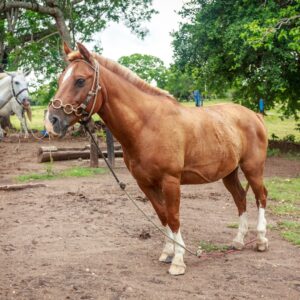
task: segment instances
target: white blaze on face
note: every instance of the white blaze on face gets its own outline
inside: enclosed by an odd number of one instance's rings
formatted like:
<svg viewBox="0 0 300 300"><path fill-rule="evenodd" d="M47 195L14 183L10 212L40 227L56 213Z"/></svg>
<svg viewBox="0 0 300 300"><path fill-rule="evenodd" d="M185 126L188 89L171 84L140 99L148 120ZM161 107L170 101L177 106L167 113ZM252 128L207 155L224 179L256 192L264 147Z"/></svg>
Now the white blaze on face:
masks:
<svg viewBox="0 0 300 300"><path fill-rule="evenodd" d="M68 68L63 78L62 83L64 83L71 75L73 70L73 66L72 66Z"/></svg>
<svg viewBox="0 0 300 300"><path fill-rule="evenodd" d="M54 132L53 126L49 119L49 112L48 110L45 116L45 122L44 120L45 127L48 133L50 133L54 135L56 135L58 134Z"/></svg>

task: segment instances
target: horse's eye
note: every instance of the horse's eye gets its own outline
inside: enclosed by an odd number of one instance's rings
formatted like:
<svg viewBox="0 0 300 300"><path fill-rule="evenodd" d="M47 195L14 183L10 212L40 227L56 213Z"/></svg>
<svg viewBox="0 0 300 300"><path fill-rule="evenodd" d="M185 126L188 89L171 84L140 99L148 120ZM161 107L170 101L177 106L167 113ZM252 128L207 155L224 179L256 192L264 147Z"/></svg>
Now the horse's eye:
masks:
<svg viewBox="0 0 300 300"><path fill-rule="evenodd" d="M75 85L78 87L83 87L85 83L85 79L81 78L79 78L78 80L77 78Z"/></svg>
<svg viewBox="0 0 300 300"><path fill-rule="evenodd" d="M21 84L17 81L15 81L15 84L17 85Z"/></svg>

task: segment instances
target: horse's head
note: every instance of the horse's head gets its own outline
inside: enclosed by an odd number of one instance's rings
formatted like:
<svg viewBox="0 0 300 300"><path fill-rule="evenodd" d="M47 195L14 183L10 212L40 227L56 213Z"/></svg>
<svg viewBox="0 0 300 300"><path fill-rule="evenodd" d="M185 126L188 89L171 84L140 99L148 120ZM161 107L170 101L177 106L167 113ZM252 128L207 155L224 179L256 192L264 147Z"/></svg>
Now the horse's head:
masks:
<svg viewBox="0 0 300 300"><path fill-rule="evenodd" d="M68 127L81 120L90 118L92 114L98 112L102 104L102 99L100 91L100 74L99 65L95 58L92 55L82 44L78 43L78 51L73 51L64 43L64 50L69 62L69 64L60 76L58 83L58 89L53 99L49 104L49 107L45 119L45 125L48 132L61 137L65 135Z"/></svg>
<svg viewBox="0 0 300 300"><path fill-rule="evenodd" d="M30 99L29 95L28 86L26 79L26 76L29 75L30 71L27 71L24 73L20 71L16 71L18 72L7 72L7 73L11 78L11 90L14 98L16 99L18 103L26 108L30 105Z"/></svg>

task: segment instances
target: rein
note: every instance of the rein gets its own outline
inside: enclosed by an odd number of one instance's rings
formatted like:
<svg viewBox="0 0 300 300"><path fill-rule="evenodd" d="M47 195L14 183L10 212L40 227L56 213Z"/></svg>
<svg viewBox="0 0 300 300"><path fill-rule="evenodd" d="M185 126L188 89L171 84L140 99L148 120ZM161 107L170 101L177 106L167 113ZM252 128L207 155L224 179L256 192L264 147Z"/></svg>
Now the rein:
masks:
<svg viewBox="0 0 300 300"><path fill-rule="evenodd" d="M88 124L87 120L83 120L85 121L80 121L80 124L82 124L89 135L96 148L99 155L104 159L105 163L116 181L120 188L124 193L127 197L134 205L144 216L158 231L162 233L162 235L166 237L174 243L186 250L190 254L196 257L204 259L208 258L212 258L224 256L227 254L233 253L240 252L240 250L234 249L228 249L228 250L216 253L206 253L203 255L203 251L200 245L195 252L179 243L175 240L167 235L162 228L157 225L143 210L137 203L130 195L126 190L126 184L121 181L120 180L108 161L95 139L88 126L86 125ZM245 247L256 242L256 237L245 244Z"/></svg>
<svg viewBox="0 0 300 300"><path fill-rule="evenodd" d="M93 113L96 104L96 100L98 95L98 93L101 89L101 87L99 83L100 73L100 68L99 63L95 60L94 59L95 67L93 65L82 59L77 59L72 62L83 62L95 71L93 82L91 89L88 93L87 97L86 98L79 106L75 107L73 105L69 104L63 104L63 99L59 98L56 98L50 101L49 106L51 106L55 109L59 109L62 108L65 114L70 115L70 114L74 114L78 117L79 117L84 121L85 121L89 120ZM93 102L92 107L89 113L86 110L88 106L93 99Z"/></svg>

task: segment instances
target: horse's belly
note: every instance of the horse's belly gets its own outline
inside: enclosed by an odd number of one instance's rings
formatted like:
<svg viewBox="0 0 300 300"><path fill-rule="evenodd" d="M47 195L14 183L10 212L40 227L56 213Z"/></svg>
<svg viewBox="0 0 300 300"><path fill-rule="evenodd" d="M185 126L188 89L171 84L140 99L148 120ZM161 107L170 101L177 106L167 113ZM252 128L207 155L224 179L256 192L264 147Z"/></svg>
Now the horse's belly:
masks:
<svg viewBox="0 0 300 300"><path fill-rule="evenodd" d="M185 166L181 174L181 184L199 184L213 182L223 178L230 174L234 170L235 170L238 165L238 160L234 159L233 160L221 161L213 162L200 165L195 165Z"/></svg>

